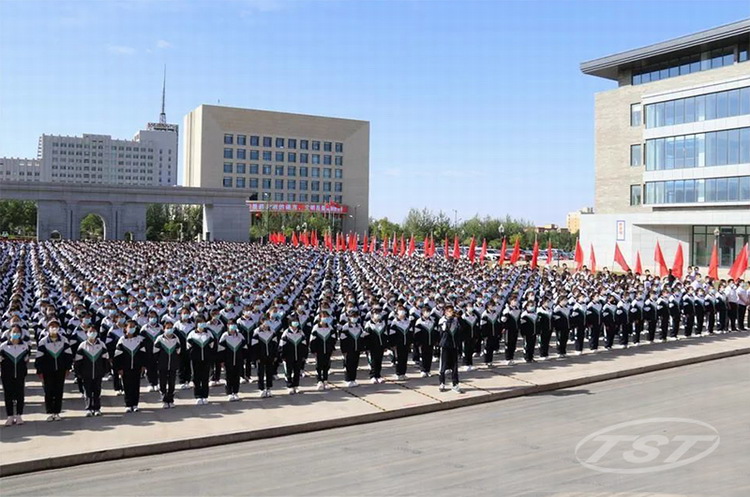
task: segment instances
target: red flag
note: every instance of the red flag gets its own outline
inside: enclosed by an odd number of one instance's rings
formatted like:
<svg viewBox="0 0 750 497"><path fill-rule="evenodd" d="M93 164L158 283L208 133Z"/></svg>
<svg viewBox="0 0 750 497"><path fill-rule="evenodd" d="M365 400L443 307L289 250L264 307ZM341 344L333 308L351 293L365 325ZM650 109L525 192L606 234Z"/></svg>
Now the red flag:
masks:
<svg viewBox="0 0 750 497"><path fill-rule="evenodd" d="M596 261L595 254L593 246L593 244L591 244L590 264L591 270L592 272L596 272Z"/></svg>
<svg viewBox="0 0 750 497"><path fill-rule="evenodd" d="M664 277L668 275L668 270L661 248L657 239L654 256L654 261L659 265L660 277Z"/></svg>
<svg viewBox="0 0 750 497"><path fill-rule="evenodd" d="M404 237L402 232L401 238L400 236L400 241L399 256L403 257L405 254L406 250Z"/></svg>
<svg viewBox="0 0 750 497"><path fill-rule="evenodd" d="M365 233L363 241L362 251L363 253L367 253L369 249L368 238L368 237L367 233Z"/></svg>
<svg viewBox="0 0 750 497"><path fill-rule="evenodd" d="M718 280L718 265L719 267L717 244L715 239L714 241L713 247L710 259L710 263L708 272L708 276L714 280Z"/></svg>
<svg viewBox="0 0 750 497"><path fill-rule="evenodd" d="M483 263L485 259L487 252L487 244L486 239L483 238L483 241L479 258L480 263Z"/></svg>
<svg viewBox="0 0 750 497"><path fill-rule="evenodd" d="M510 262L513 266L519 260L520 256L520 236L518 236L515 243L513 251L510 258Z"/></svg>
<svg viewBox="0 0 750 497"><path fill-rule="evenodd" d="M299 240L297 236L296 232L293 232L291 240L291 242L294 247L298 247L299 243Z"/></svg>
<svg viewBox="0 0 750 497"><path fill-rule="evenodd" d="M389 251L389 238L387 237L385 237L383 243L383 256L388 255Z"/></svg>
<svg viewBox="0 0 750 497"><path fill-rule="evenodd" d="M370 242L370 253L373 254L375 253L377 244L377 236L375 235L374 234Z"/></svg>
<svg viewBox="0 0 750 497"><path fill-rule="evenodd" d="M539 251L539 246L538 241L535 236L535 239L533 247L531 265L531 269L535 269L537 267Z"/></svg>
<svg viewBox="0 0 750 497"><path fill-rule="evenodd" d="M454 237L454 239L453 258L457 260L460 258L460 249L458 237L456 234Z"/></svg>
<svg viewBox="0 0 750 497"><path fill-rule="evenodd" d="M507 247L506 244L506 239L504 236L501 245L500 256L498 264L501 268L505 261Z"/></svg>
<svg viewBox="0 0 750 497"><path fill-rule="evenodd" d="M358 236L356 233L352 233L351 238L351 244L350 248L352 252L356 252L357 251L358 243Z"/></svg>
<svg viewBox="0 0 750 497"><path fill-rule="evenodd" d="M552 265L554 256L553 253L551 240L552 239L548 240L547 257L547 263L550 267Z"/></svg>
<svg viewBox="0 0 750 497"><path fill-rule="evenodd" d="M737 256L734 262L729 271L729 276L733 279L737 279L742 277L744 272L747 270L750 257L748 253L748 245L747 242Z"/></svg>
<svg viewBox="0 0 750 497"><path fill-rule="evenodd" d="M449 259L450 258L448 241L448 237L446 236L444 240L444 255L446 259Z"/></svg>
<svg viewBox="0 0 750 497"><path fill-rule="evenodd" d="M584 263L584 256L582 248L580 244L580 239L578 239L577 242L574 256L574 260L576 263L576 271L580 270L582 267Z"/></svg>
<svg viewBox="0 0 750 497"><path fill-rule="evenodd" d="M313 231L312 234L312 244L314 248L318 248L319 244L319 240L317 235L317 231Z"/></svg>
<svg viewBox="0 0 750 497"><path fill-rule="evenodd" d="M415 250L415 241L413 233L410 239L408 250L408 255L411 256L414 254Z"/></svg>
<svg viewBox="0 0 750 497"><path fill-rule="evenodd" d="M672 274L678 279L682 279L683 274L683 270L684 260L682 246L678 241L678 247L672 269Z"/></svg>
<svg viewBox="0 0 750 497"><path fill-rule="evenodd" d="M475 256L476 247L476 243L475 238L476 237L472 236L468 252L468 256L469 260L473 263L475 260L476 254Z"/></svg>
<svg viewBox="0 0 750 497"><path fill-rule="evenodd" d="M637 251L637 256L635 269L635 273L639 275L643 273L641 262L640 253L641 252Z"/></svg>
<svg viewBox="0 0 750 497"><path fill-rule="evenodd" d="M620 250L617 242L616 241L614 256L614 262L618 264L625 272L629 271L630 269L623 255Z"/></svg>

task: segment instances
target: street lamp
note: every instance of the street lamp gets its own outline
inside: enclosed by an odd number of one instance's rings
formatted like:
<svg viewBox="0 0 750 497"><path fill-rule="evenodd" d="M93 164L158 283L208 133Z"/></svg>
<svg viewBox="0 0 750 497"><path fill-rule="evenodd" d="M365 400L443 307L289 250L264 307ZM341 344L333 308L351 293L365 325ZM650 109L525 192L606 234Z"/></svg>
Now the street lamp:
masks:
<svg viewBox="0 0 750 497"><path fill-rule="evenodd" d="M265 209L264 224L264 231L266 231L267 237L267 242L270 243L270 235L268 232L268 221L269 211L268 200L270 197L270 193L268 192L263 192L264 205Z"/></svg>
<svg viewBox="0 0 750 497"><path fill-rule="evenodd" d="M717 249L717 254L718 256L719 247L718 243L720 234L720 229L717 227L716 227L713 232L715 239L715 245Z"/></svg>
<svg viewBox="0 0 750 497"><path fill-rule="evenodd" d="M505 232L505 228L503 224L500 224L498 228L498 231L501 238L503 237Z"/></svg>
<svg viewBox="0 0 750 497"><path fill-rule="evenodd" d="M457 210L455 209L453 209L454 213L454 227L457 227Z"/></svg>

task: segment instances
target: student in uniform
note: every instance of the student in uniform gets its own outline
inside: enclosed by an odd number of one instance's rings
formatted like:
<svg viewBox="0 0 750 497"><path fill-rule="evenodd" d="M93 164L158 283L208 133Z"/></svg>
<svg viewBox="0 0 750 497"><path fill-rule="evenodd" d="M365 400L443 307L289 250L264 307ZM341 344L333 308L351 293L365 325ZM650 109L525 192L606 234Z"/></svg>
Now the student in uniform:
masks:
<svg viewBox="0 0 750 497"><path fill-rule="evenodd" d="M218 342L217 351L217 367L224 366L226 381L225 390L229 401L239 401L240 398L238 394L245 356L248 352L247 345L243 336L239 333L237 323L235 319L229 319L227 323L227 331L223 333Z"/></svg>
<svg viewBox="0 0 750 497"><path fill-rule="evenodd" d="M586 307L586 325L589 330L589 350L595 352L598 350L600 340L602 332L602 301L600 295L597 293L591 298Z"/></svg>
<svg viewBox="0 0 750 497"><path fill-rule="evenodd" d="M536 311L535 302L532 300L527 300L520 316L519 327L521 334L524 338L524 360L526 363L530 363L534 362L533 356L536 343L538 317Z"/></svg>
<svg viewBox="0 0 750 497"><path fill-rule="evenodd" d="M195 330L196 326L195 322L191 317L191 313L189 307L183 307L179 313L179 318L174 324L173 331L180 341L180 349L183 356L180 361L180 365L179 380L181 384L180 389L187 390L190 386L192 375L192 365L191 352L187 346L187 337ZM199 405L202 405L202 399L196 399L201 401Z"/></svg>
<svg viewBox="0 0 750 497"><path fill-rule="evenodd" d="M671 318L672 325L669 337L670 340L678 340L678 333L681 322L681 293L678 288L673 288L673 293L670 294L668 299L669 305L669 314Z"/></svg>
<svg viewBox="0 0 750 497"><path fill-rule="evenodd" d="M629 307L630 305L626 297L618 299L615 312L615 324L620 336L620 345L623 349L628 347L629 336L631 331L631 324L629 320Z"/></svg>
<svg viewBox="0 0 750 497"><path fill-rule="evenodd" d="M567 345L569 338L571 328L570 315L570 310L567 305L567 297L563 295L560 295L552 313L552 325L555 331L557 340L557 350L559 358L565 358L567 355Z"/></svg>
<svg viewBox="0 0 750 497"><path fill-rule="evenodd" d="M181 346L180 339L175 335L172 322L166 320L163 325L163 333L157 337L154 343L153 354L157 365L159 381L159 386L164 409L174 408L174 398L175 384L177 373L180 369L180 363L184 356L181 350Z"/></svg>
<svg viewBox="0 0 750 497"><path fill-rule="evenodd" d="M372 384L384 383L386 381L381 376L383 355L388 345L388 331L387 324L383 319L381 306L376 306L370 311L369 318L366 322L364 330L368 335L369 340L367 346L368 360L370 367L369 376Z"/></svg>
<svg viewBox="0 0 750 497"><path fill-rule="evenodd" d="M18 325L12 325L9 331L8 340L0 344L0 374L2 381L7 419L4 425L24 424L23 415L25 400L25 379L27 375L27 365L31 353L29 345L22 340L22 328Z"/></svg>
<svg viewBox="0 0 750 497"><path fill-rule="evenodd" d="M481 344L481 331L479 323L479 318L471 302L464 308L464 312L460 313L459 322L462 327L463 347L463 361L464 371L470 372L474 370L473 361L473 356L476 351L477 344Z"/></svg>
<svg viewBox="0 0 750 497"><path fill-rule="evenodd" d="M126 319L124 314L120 315L116 313L111 314L112 324L106 333L105 342L108 352L109 358L114 358L115 352L115 348L120 339L124 336L125 331ZM112 366L111 374L113 381L113 385L116 395L123 395L124 393L121 375L117 371L114 367L114 363L112 362Z"/></svg>
<svg viewBox="0 0 750 497"><path fill-rule="evenodd" d="M543 297L539 306L536 310L537 318L537 331L539 335L539 360L544 361L548 359L549 349L549 345L551 340L552 330L552 311L551 302L548 297Z"/></svg>
<svg viewBox="0 0 750 497"><path fill-rule="evenodd" d="M331 355L335 349L336 339L336 333L332 326L333 320L328 311L321 312L319 321L313 328L310 340L310 352L316 354L317 390L322 391L331 387L328 379Z"/></svg>
<svg viewBox="0 0 750 497"><path fill-rule="evenodd" d="M266 319L260 326L256 328L253 334L250 345L253 356L257 362L258 374L258 382L259 396L262 398L272 397L271 390L273 385L275 362L278 355L279 336L273 331L271 322Z"/></svg>
<svg viewBox="0 0 750 497"><path fill-rule="evenodd" d="M35 362L35 366L38 376L42 379L45 396L45 407L48 415L47 421L61 420L60 414L62 407L65 380L70 370L72 356L69 345L60 332L60 325L58 321L52 321L48 324L46 336L41 339L37 347Z"/></svg>
<svg viewBox="0 0 750 497"><path fill-rule="evenodd" d="M653 343L655 339L657 320L657 293L652 289L643 304L643 320L646 324L648 342Z"/></svg>
<svg viewBox="0 0 750 497"><path fill-rule="evenodd" d="M604 326L605 334L605 350L612 350L617 329L616 313L618 309L617 304L617 298L611 294L608 296L607 303L603 306L602 313L602 322Z"/></svg>
<svg viewBox="0 0 750 497"><path fill-rule="evenodd" d="M583 351L583 347L585 336L586 326L585 322L586 314L586 297L581 293L578 298L569 311L569 319L571 330L575 330L574 346L576 355L581 355Z"/></svg>
<svg viewBox="0 0 750 497"><path fill-rule="evenodd" d="M124 392L124 400L126 408L126 412L139 412L140 384L141 376L145 370L146 352L146 347L144 339L137 333L138 323L134 320L129 320L126 324L125 335L117 342L113 359L114 364L114 368L122 377Z"/></svg>
<svg viewBox="0 0 750 497"><path fill-rule="evenodd" d="M629 313L628 317L633 335L633 346L640 346L640 340L643 329L643 303L633 290L630 294Z"/></svg>
<svg viewBox="0 0 750 497"><path fill-rule="evenodd" d="M696 292L695 291L694 305L696 328L695 334L698 336L702 335L704 327L705 307L704 301L705 299L705 290L700 286Z"/></svg>
<svg viewBox="0 0 750 497"><path fill-rule="evenodd" d="M398 306L396 314L396 318L390 322L388 333L389 337L388 343L393 349L395 356L395 360L396 378L401 381L406 380L406 371L408 362L408 354L413 342L413 330L411 321L407 315L406 309L402 306Z"/></svg>
<svg viewBox="0 0 750 497"><path fill-rule="evenodd" d="M98 337L98 332L94 326L90 325L86 329L87 339L78 346L74 359L74 370L77 377L81 379L86 400L86 417L101 416L101 393L102 381L105 375L110 370L109 357L106 346Z"/></svg>
<svg viewBox="0 0 750 497"><path fill-rule="evenodd" d="M510 298L503 312L501 319L505 335L505 353L506 365L510 366L514 365L514 360L519 330L521 310L518 307L518 298L514 293Z"/></svg>
<svg viewBox="0 0 750 497"><path fill-rule="evenodd" d="M221 337L224 335L226 327L225 322L221 319L220 312L216 309L211 311L210 317L207 328L209 332L213 335L215 348L217 348ZM211 368L212 368L210 386L221 386L221 376L222 366L221 368L222 358L220 353L214 353L215 361ZM236 323L236 318L230 318L226 321L232 320Z"/></svg>
<svg viewBox="0 0 750 497"><path fill-rule="evenodd" d="M162 325L159 322L157 313L154 311L149 311L146 317L146 321L140 329L140 335L143 339L146 352L145 362L146 372L146 376L149 386L149 391L154 392L159 391L158 382L158 371L156 359L153 352L155 340L163 331Z"/></svg>
<svg viewBox="0 0 750 497"><path fill-rule="evenodd" d="M695 321L695 303L692 286L688 286L686 292L681 301L681 310L682 314L685 318L685 337L691 337Z"/></svg>
<svg viewBox="0 0 750 497"><path fill-rule="evenodd" d="M662 288L661 294L657 300L656 304L659 321L660 324L659 329L660 330L659 337L662 343L667 341L669 321L669 293L667 288Z"/></svg>
<svg viewBox="0 0 750 497"><path fill-rule="evenodd" d="M301 373L308 354L308 338L304 332L301 325L299 315L295 313L291 313L288 317L289 323L289 327L284 330L280 339L280 354L284 364L287 388L289 394L293 394L300 393L299 386Z"/></svg>
<svg viewBox="0 0 750 497"><path fill-rule="evenodd" d="M261 313L259 308L251 308L250 306L246 306L243 310L241 316L235 320L238 326L238 330L245 340L247 348L249 346L254 332L259 323ZM242 382L246 383L250 382L253 360L252 353L245 354L243 367Z"/></svg>
<svg viewBox="0 0 750 497"><path fill-rule="evenodd" d="M420 373L423 378L430 376L435 344L437 344L439 339L439 333L437 329L436 323L429 307L424 304L420 316L415 323L414 330L414 336L415 346L418 350Z"/></svg>
<svg viewBox="0 0 750 497"><path fill-rule="evenodd" d="M350 388L359 386L356 380L361 353L366 351L366 334L359 321L359 316L357 311L353 310L348 313L348 322L339 327L339 337L340 349L344 357L345 375L346 386Z"/></svg>
<svg viewBox="0 0 750 497"><path fill-rule="evenodd" d="M438 330L440 333L439 389L441 392L447 390L446 383L446 371L450 369L452 374L452 390L458 393L463 392L459 385L458 359L458 355L462 347L461 326L458 319L454 313L454 309L452 305L447 305L445 308L445 313L438 323Z"/></svg>
<svg viewBox="0 0 750 497"><path fill-rule="evenodd" d="M209 382L210 368L214 364L215 348L214 344L215 340L213 336L208 330L208 324L203 317L198 316L196 319L196 328L188 334L186 341L186 346L189 359L191 363L194 387L194 397L196 400L196 405L207 405L209 394Z"/></svg>

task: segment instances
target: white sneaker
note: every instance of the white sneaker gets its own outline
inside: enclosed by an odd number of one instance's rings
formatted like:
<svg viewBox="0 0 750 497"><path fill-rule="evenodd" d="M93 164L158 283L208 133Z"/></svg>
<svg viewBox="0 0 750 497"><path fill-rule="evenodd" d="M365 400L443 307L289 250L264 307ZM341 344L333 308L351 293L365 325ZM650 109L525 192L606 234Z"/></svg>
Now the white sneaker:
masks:
<svg viewBox="0 0 750 497"><path fill-rule="evenodd" d="M241 382L241 383L245 383L245 384L249 382L248 378L246 377L242 377Z"/></svg>
<svg viewBox="0 0 750 497"><path fill-rule="evenodd" d="M633 343L632 344L633 347L638 347L640 344L640 342L635 342Z"/></svg>
<svg viewBox="0 0 750 497"><path fill-rule="evenodd" d="M85 417L93 417L94 414L93 411L89 410L87 410L85 414Z"/></svg>
<svg viewBox="0 0 750 497"><path fill-rule="evenodd" d="M406 375L397 375L397 380L402 381L406 381L407 378Z"/></svg>
<svg viewBox="0 0 750 497"><path fill-rule="evenodd" d="M374 377L370 379L370 383L373 384L377 384L379 383L378 378Z"/></svg>
<svg viewBox="0 0 750 497"><path fill-rule="evenodd" d="M447 389L446 385L441 383L439 386L439 391L442 392L446 391Z"/></svg>
<svg viewBox="0 0 750 497"><path fill-rule="evenodd" d="M165 403L162 404L162 408L165 409L169 409L170 404L165 402Z"/></svg>
<svg viewBox="0 0 750 497"><path fill-rule="evenodd" d="M15 418L12 416L10 416L6 419L5 426L12 426L15 422Z"/></svg>
<svg viewBox="0 0 750 497"><path fill-rule="evenodd" d="M227 400L230 402L234 401L234 396L235 395L231 394L229 396L228 394Z"/></svg>
<svg viewBox="0 0 750 497"><path fill-rule="evenodd" d="M354 386L353 383L355 382L351 381L347 381L346 383L346 387L348 388L352 388Z"/></svg>
<svg viewBox="0 0 750 497"><path fill-rule="evenodd" d="M124 394L124 390L118 390L116 393L117 396L123 396Z"/></svg>
<svg viewBox="0 0 750 497"><path fill-rule="evenodd" d="M578 356L582 355L583 353L583 351L575 351L575 355Z"/></svg>
<svg viewBox="0 0 750 497"><path fill-rule="evenodd" d="M198 405L203 405L203 399L199 398L197 398L195 404Z"/></svg>
<svg viewBox="0 0 750 497"><path fill-rule="evenodd" d="M266 391L264 390L260 390L258 395L260 399L261 398L266 398Z"/></svg>
<svg viewBox="0 0 750 497"><path fill-rule="evenodd" d="M186 383L182 383L180 386L180 390L187 390L189 387L190 386Z"/></svg>
<svg viewBox="0 0 750 497"><path fill-rule="evenodd" d="M104 378L104 381L112 381L113 379L113 375L110 374Z"/></svg>
<svg viewBox="0 0 750 497"><path fill-rule="evenodd" d="M135 412L139 412L140 410L138 406L133 406L132 411Z"/></svg>
<svg viewBox="0 0 750 497"><path fill-rule="evenodd" d="M420 377L422 378L426 378L428 377L428 373L423 371L423 372L420 373Z"/></svg>
<svg viewBox="0 0 750 497"><path fill-rule="evenodd" d="M318 391L323 391L325 390L325 386L323 382L321 381L317 383L317 387L316 387Z"/></svg>
<svg viewBox="0 0 750 497"><path fill-rule="evenodd" d="M22 417L23 416L19 416L21 415L15 417L15 423L18 425L23 425L25 422Z"/></svg>
<svg viewBox="0 0 750 497"><path fill-rule="evenodd" d="M466 366L465 371L468 372L474 371L475 369L473 365L468 365L470 366Z"/></svg>
<svg viewBox="0 0 750 497"><path fill-rule="evenodd" d="M94 416L98 417L101 416L102 416L102 414L100 410L96 410L95 412L94 410Z"/></svg>
<svg viewBox="0 0 750 497"><path fill-rule="evenodd" d="M294 395L295 393L295 392L294 388L290 387L291 388L287 388L287 391L289 395Z"/></svg>
<svg viewBox="0 0 750 497"><path fill-rule="evenodd" d="M303 378L305 378L309 376L309 374L305 371L304 370L300 372L300 376Z"/></svg>
<svg viewBox="0 0 750 497"><path fill-rule="evenodd" d="M382 384L386 383L386 380L384 378L380 377L378 379L378 383Z"/></svg>
<svg viewBox="0 0 750 497"><path fill-rule="evenodd" d="M133 408L131 407L126 407L125 412L125 413L129 413L133 412Z"/></svg>
<svg viewBox="0 0 750 497"><path fill-rule="evenodd" d="M351 387L358 387L359 385L359 383L355 380L354 380L350 383L352 383Z"/></svg>
<svg viewBox="0 0 750 497"><path fill-rule="evenodd" d="M461 394L463 393L463 391L460 387L459 385L454 385L452 388L453 392Z"/></svg>
<svg viewBox="0 0 750 497"><path fill-rule="evenodd" d="M326 381L325 384L325 388L328 389L333 389L333 385L330 382Z"/></svg>
<svg viewBox="0 0 750 497"><path fill-rule="evenodd" d="M46 418L47 423L48 422L56 421L55 420L55 416L53 413Z"/></svg>
<svg viewBox="0 0 750 497"><path fill-rule="evenodd" d="M275 375L273 375L273 379L276 380L280 380L280 376L277 374Z"/></svg>
<svg viewBox="0 0 750 497"><path fill-rule="evenodd" d="M268 398L272 397L272 393L270 389L268 389L264 392L266 392L266 397Z"/></svg>
<svg viewBox="0 0 750 497"><path fill-rule="evenodd" d="M514 360L509 360L505 362L507 366L511 366L515 365L515 364Z"/></svg>
<svg viewBox="0 0 750 497"><path fill-rule="evenodd" d="M156 385L152 385L150 391L153 392L158 392L159 390L158 386Z"/></svg>

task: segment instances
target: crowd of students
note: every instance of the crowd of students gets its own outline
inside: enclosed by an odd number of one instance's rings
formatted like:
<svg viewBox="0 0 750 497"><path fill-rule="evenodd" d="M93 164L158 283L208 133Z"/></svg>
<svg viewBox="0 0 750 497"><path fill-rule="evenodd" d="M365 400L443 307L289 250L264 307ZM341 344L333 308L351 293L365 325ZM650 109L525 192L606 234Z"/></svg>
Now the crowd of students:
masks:
<svg viewBox="0 0 750 497"><path fill-rule="evenodd" d="M174 408L175 390L191 390L197 406L208 404L210 387L223 385L227 401L238 401L241 383L257 382L258 396L270 397L275 380L283 374L288 394L298 394L307 363L314 361L316 390L330 389L329 374L336 349L341 355L347 389L358 386L360 362L366 357L370 384L383 383L388 372L405 382L410 359L424 378L437 373L437 388L460 393L459 364L466 373L475 369L475 360L487 367L496 366L498 354L505 366L514 366L517 345L522 344L524 361L547 360L554 345L557 357L564 360L570 348L577 354L622 347L746 329L750 324L748 283L740 279L714 281L689 267L683 280L644 274L579 271L571 273L566 266L537 268L418 257L397 257L300 247L241 243L67 242L0 242L0 368L8 425L23 424L26 373L31 362L42 381L47 421L60 420L66 379L71 374L85 403L86 416L100 416L103 383L123 397L126 412L138 412L142 386L160 394L164 409Z"/></svg>

